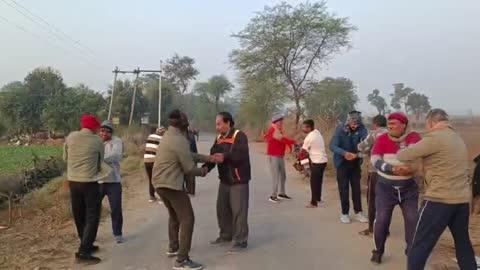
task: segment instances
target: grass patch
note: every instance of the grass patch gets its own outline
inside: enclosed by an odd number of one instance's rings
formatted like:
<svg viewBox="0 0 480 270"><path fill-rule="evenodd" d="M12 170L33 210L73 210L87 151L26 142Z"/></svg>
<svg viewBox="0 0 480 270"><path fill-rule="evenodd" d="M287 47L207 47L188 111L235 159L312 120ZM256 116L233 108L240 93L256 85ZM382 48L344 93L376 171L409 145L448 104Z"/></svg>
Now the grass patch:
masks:
<svg viewBox="0 0 480 270"><path fill-rule="evenodd" d="M29 146L0 146L0 175L12 175L20 172L25 169L33 167L33 162L34 156L32 155L37 155L40 159L45 158L51 156L56 157L60 157L62 154L62 147L58 146L34 145Z"/></svg>

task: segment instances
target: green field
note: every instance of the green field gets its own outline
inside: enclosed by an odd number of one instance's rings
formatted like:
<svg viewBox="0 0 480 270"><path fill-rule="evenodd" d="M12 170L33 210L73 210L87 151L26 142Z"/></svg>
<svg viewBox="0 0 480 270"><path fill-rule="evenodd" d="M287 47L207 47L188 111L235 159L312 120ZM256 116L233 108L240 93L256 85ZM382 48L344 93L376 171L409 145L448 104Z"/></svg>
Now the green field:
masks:
<svg viewBox="0 0 480 270"><path fill-rule="evenodd" d="M38 158L45 158L51 156L60 157L62 154L62 147L58 146L33 145L31 146L0 146L0 175L11 175L33 166L33 152L40 157Z"/></svg>

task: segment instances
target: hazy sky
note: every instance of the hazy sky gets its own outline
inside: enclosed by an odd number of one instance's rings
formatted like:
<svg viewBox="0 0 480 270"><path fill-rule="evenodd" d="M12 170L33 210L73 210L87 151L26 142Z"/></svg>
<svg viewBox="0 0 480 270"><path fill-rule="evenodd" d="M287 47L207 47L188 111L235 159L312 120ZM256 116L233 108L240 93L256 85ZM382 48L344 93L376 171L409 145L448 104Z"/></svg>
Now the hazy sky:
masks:
<svg viewBox="0 0 480 270"><path fill-rule="evenodd" d="M223 72L233 80L236 73L228 62L228 54L238 43L229 35L243 28L256 11L262 10L265 5L275 4L280 1L250 0L237 1L189 0L166 1L152 0L147 1L93 0L72 1L58 0L14 0L91 49L94 53L76 50L72 43L59 41L56 37L33 23L6 4L9 0L0 0L0 85L15 80L22 80L29 71L38 66L52 66L61 71L68 85L83 82L96 90L105 91L113 78L111 70L118 65L121 69L146 68L158 68L159 60L168 58L176 52L196 58L200 81ZM352 79L358 87L358 94L361 100L360 109L370 112L375 110L366 103L366 96L372 89L379 88L385 96L392 91L392 83L401 82L429 96L433 106L443 107L454 113L466 113L469 108L479 114L478 101L480 97L480 1L476 0L409 0L397 1L375 0L328 0L329 9L341 16L348 16L359 29L353 36L354 49L335 58L329 66L320 72L320 76L343 76ZM6 22L4 18L30 32L26 33ZM293 3L301 1L287 1Z"/></svg>

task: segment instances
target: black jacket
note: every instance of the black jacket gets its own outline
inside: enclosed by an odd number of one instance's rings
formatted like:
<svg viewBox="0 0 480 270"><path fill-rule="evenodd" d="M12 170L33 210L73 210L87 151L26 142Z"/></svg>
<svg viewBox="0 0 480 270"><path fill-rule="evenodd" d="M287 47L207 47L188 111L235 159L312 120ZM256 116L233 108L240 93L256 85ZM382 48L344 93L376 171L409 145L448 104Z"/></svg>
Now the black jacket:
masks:
<svg viewBox="0 0 480 270"><path fill-rule="evenodd" d="M227 134L226 136L219 135L216 139L211 149L211 154L220 153L224 153L224 161L222 164L218 164L219 177L221 182L230 185L248 183L251 179L251 172L248 141L246 134L241 131L232 128ZM209 163L205 165L210 171L215 167L215 163Z"/></svg>

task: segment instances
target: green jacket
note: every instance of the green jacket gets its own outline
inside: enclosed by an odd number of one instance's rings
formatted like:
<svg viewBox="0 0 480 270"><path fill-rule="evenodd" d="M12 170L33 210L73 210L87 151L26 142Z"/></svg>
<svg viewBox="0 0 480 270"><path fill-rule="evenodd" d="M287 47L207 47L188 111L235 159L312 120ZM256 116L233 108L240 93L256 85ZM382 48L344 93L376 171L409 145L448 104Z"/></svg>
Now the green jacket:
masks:
<svg viewBox="0 0 480 270"><path fill-rule="evenodd" d="M190 151L190 144L185 134L176 128L170 126L162 138L162 142L158 146L153 169L152 178L152 183L155 188L167 188L175 190L185 190L185 186L184 179L185 175L194 176L202 176L203 172L202 168L197 168L195 162L207 162L208 157L207 156L195 154Z"/></svg>
<svg viewBox="0 0 480 270"><path fill-rule="evenodd" d="M425 172L425 199L430 201L448 204L457 204L470 202L471 196L471 190L470 179L468 175L468 152L465 143L457 133L451 128L447 127L426 133L421 141L401 151L397 155L399 160L404 162L422 159Z"/></svg>
<svg viewBox="0 0 480 270"><path fill-rule="evenodd" d="M99 173L104 156L104 146L100 137L88 129L83 129L81 130L70 133L65 142L63 152L63 157L67 164L67 180L78 182L95 182L97 174Z"/></svg>

